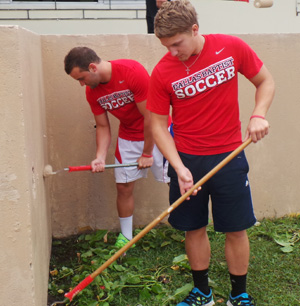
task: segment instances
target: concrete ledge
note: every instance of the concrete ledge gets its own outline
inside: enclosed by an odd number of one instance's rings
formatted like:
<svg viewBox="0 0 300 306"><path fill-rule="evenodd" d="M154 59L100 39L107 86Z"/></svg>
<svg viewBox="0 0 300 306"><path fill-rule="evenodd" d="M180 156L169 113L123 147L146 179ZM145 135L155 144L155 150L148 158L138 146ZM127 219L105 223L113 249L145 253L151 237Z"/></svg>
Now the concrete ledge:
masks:
<svg viewBox="0 0 300 306"><path fill-rule="evenodd" d="M43 10L44 11L38 10L31 10L33 11L29 11L29 19L83 19L84 17L83 11L81 10L51 10L47 11Z"/></svg>
<svg viewBox="0 0 300 306"><path fill-rule="evenodd" d="M7 10L9 9L2 10L0 4L0 20L16 20L25 19L32 20L67 19L75 19L79 20L86 19L112 19L110 20L119 19L130 19L128 20L137 19L145 19L146 14L146 10L130 9L113 9L103 8L99 9L99 6L89 6L89 8L76 8L68 6L63 6L58 9L48 7L37 9L15 9Z"/></svg>
<svg viewBox="0 0 300 306"><path fill-rule="evenodd" d="M46 20L57 19L64 20L73 19L77 20L90 19L99 19L122 20L145 19L146 11L130 10L74 10L19 10L21 11L11 10L12 11L6 10L8 11L0 11L0 19L5 20L19 20L23 19L34 20Z"/></svg>
<svg viewBox="0 0 300 306"><path fill-rule="evenodd" d="M133 19L137 18L137 11L133 10L89 10L85 10L84 13L84 18L105 19Z"/></svg>
<svg viewBox="0 0 300 306"><path fill-rule="evenodd" d="M55 2L13 2L11 3L0 3L0 10L20 10L27 9L25 10L32 9L55 9Z"/></svg>
<svg viewBox="0 0 300 306"><path fill-rule="evenodd" d="M0 13L0 19L28 19L28 11L24 10L11 10L13 11L7 10L1 10Z"/></svg>
<svg viewBox="0 0 300 306"><path fill-rule="evenodd" d="M146 17L146 10L138 10L137 13L137 18L140 19L145 19Z"/></svg>
<svg viewBox="0 0 300 306"><path fill-rule="evenodd" d="M25 9L34 10L38 9L42 10L47 9L99 9L107 10L117 9L133 10L142 9L146 9L145 1L117 1L110 4L108 2L104 3L98 2L43 2L20 2L4 3L0 2L0 10L14 10Z"/></svg>
<svg viewBox="0 0 300 306"><path fill-rule="evenodd" d="M106 34L121 34L136 33L143 34L147 33L146 21L142 18L138 19L89 19L84 19L13 19L1 19L0 27L4 25L16 25L42 35L57 35L57 33L61 33L63 35L85 35L90 34L97 35L105 33Z"/></svg>

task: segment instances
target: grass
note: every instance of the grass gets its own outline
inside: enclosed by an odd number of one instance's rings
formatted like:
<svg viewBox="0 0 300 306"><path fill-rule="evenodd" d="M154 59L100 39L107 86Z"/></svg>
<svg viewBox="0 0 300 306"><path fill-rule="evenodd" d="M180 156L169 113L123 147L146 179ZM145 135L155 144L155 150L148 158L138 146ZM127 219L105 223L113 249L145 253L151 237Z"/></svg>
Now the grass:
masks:
<svg viewBox="0 0 300 306"><path fill-rule="evenodd" d="M66 305L95 306L142 306L175 305L182 300L192 288L192 280L189 265L185 254L183 233L164 225L152 230L131 249L127 252L127 256L121 258L106 269L87 287L74 297L73 301ZM257 225L248 230L251 248L248 282L248 292L255 297L257 305L262 306L278 305L285 306L300 306L300 218L299 214L278 219L264 219ZM118 234L101 230L96 232L78 236L63 240L54 240L50 265L49 288L49 295L48 306L55 301L64 301L64 294L93 272L115 253L114 242ZM224 234L214 232L212 225L208 225L208 232L211 243L212 254L210 269L210 284L213 289L214 297L217 306L225 306L230 289L228 272L224 254Z"/></svg>

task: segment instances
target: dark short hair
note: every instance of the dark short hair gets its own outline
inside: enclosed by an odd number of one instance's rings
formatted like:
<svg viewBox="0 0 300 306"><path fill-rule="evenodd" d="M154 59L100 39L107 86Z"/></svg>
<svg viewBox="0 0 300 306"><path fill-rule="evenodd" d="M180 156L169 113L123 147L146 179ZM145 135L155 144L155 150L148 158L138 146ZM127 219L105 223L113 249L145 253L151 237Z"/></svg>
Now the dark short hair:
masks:
<svg viewBox="0 0 300 306"><path fill-rule="evenodd" d="M78 67L83 71L88 71L89 69L89 65L92 63L99 63L102 61L101 60L98 56L95 51L87 47L74 47L74 48L70 50L68 54L66 55L64 60L65 70L67 74L71 73L74 67Z"/></svg>

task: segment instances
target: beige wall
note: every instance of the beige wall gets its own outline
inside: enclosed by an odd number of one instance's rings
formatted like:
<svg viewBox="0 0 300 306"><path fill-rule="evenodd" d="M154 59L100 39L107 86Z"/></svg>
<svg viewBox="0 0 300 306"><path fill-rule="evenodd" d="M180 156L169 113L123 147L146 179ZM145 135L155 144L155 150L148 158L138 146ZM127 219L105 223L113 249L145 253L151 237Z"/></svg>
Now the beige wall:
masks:
<svg viewBox="0 0 300 306"><path fill-rule="evenodd" d="M95 49L103 59L131 58L140 61L150 73L155 64L164 52L157 40L151 35L99 35L78 36L43 36L44 72L49 82L45 87L47 106L49 162L53 167L54 171L70 166L88 164L95 158L95 122L89 106L85 99L85 89L64 72L63 64L64 56L73 46L86 45ZM88 226L93 229L106 228L117 230L119 226L115 205L116 197L116 190L114 181L113 170L111 169L102 174L95 174L83 172L61 173L46 179L51 189L52 224L54 237L60 237L73 234ZM137 182L135 190L136 196L136 217L134 221L136 226L144 225L156 217L158 213L168 207L168 187L155 181L150 172L148 180L144 179ZM114 118L110 116L113 127L113 140L108 157L107 163L114 163L114 152L118 123Z"/></svg>
<svg viewBox="0 0 300 306"><path fill-rule="evenodd" d="M100 3L89 3L59 2L55 3L56 10L54 10L54 3L37 1L32 3L28 2L23 3L17 2L10 4L0 4L0 25L8 25L15 24L40 34L112 34L143 34L147 33L147 29L145 17L145 2L139 5L135 4L127 4L131 1L122 0L128 5L112 5L111 11L108 4L104 5ZM265 33L300 33L300 17L296 13L296 0L274 0L274 5L269 8L256 8L253 4L254 0L250 0L250 3L222 0L191 0L198 13L200 25L200 31L203 33L219 33L219 32L232 34ZM298 4L298 10L300 10L300 4Z"/></svg>
<svg viewBox="0 0 300 306"><path fill-rule="evenodd" d="M298 160L298 151L300 147L300 128L298 124L298 116L300 112L299 95L298 87L300 60L298 55L300 54L300 34L280 34L276 35L241 35L241 37L251 45L262 59L273 75L276 83L276 89L275 98L267 116L271 126L270 132L269 136L257 144L253 144L246 150L250 165L250 177L255 211L258 218L269 217L280 217L286 214L300 212L299 191L300 185L298 175L300 172L300 166ZM242 112L241 117L245 129L253 104L254 93L252 88L243 80L241 83L240 102L242 105Z"/></svg>
<svg viewBox="0 0 300 306"><path fill-rule="evenodd" d="M42 174L47 153L44 136L46 132L44 107L45 103L43 87L41 41L39 36L16 27L0 27L0 43L1 47L0 60L1 65L0 86L1 97L0 104L1 119L0 124L0 168L0 204L1 208L0 219L1 232L0 239L0 305L40 306L46 304L47 296L47 283L51 237L50 224L50 213L46 199L44 182Z"/></svg>
<svg viewBox="0 0 300 306"><path fill-rule="evenodd" d="M300 166L297 162L297 147L299 147L299 129L296 123L300 109L297 88L299 76L297 68L300 64L297 60L300 49L300 34L280 35L239 35L253 47L273 74L277 85L276 96L268 117L271 124L271 134L259 144L253 144L246 150L251 167L250 176L256 214L258 218L282 216L289 213L300 211L300 205L298 201L299 185L297 178ZM85 99L84 88L63 72L63 60L66 53L74 46L85 45L95 49L103 59L132 58L141 62L151 72L155 64L166 51L155 37L147 35L94 35L78 36L43 36L44 70L50 81L46 87L49 157L54 169L60 169L70 165L89 164L95 154L95 133L93 116ZM51 185L51 199L53 235L59 237L76 233L83 227L119 229L115 206L115 190L112 169L102 174L80 173L63 173L49 178L48 184ZM165 185L157 183L151 178L137 182L136 197L137 208L134 221L136 226L147 224L168 206L168 191ZM241 76L241 89L240 93L241 115L244 131L254 105L254 87ZM114 142L111 147L108 163L113 163ZM114 140L118 133L114 130Z"/></svg>
<svg viewBox="0 0 300 306"><path fill-rule="evenodd" d="M94 120L84 96L84 89L63 71L63 60L65 55L73 46L86 45L95 49L103 59L132 58L141 62L151 72L155 64L165 52L157 39L152 35L38 35L16 27L0 27L0 41L2 48L0 56L2 71L0 83L1 97L0 162L1 168L0 201L1 207L0 222L1 226L0 277L0 301L7 301L7 305L42 306L46 301L51 229L54 237L63 237L77 233L85 228L117 230L119 226L115 206L116 195L112 169L100 174L92 174L88 172L61 173L43 179L43 169L46 164L51 164L54 171L76 165L89 164L95 153L95 137ZM300 212L300 197L298 152L300 148L298 118L300 110L298 87L299 75L300 34L276 34L262 35L239 35L254 48L273 74L277 85L276 94L273 105L267 117L271 125L271 134L260 143L250 145L246 150L250 165L250 178L257 217L279 217L286 214ZM135 196L136 201L135 226L146 225L168 207L168 186L155 182L152 175L136 183ZM252 110L254 101L254 87L241 76L240 81L241 116L244 131ZM114 140L109 152L108 163L112 163L118 123L112 118ZM47 207L51 205L51 215Z"/></svg>

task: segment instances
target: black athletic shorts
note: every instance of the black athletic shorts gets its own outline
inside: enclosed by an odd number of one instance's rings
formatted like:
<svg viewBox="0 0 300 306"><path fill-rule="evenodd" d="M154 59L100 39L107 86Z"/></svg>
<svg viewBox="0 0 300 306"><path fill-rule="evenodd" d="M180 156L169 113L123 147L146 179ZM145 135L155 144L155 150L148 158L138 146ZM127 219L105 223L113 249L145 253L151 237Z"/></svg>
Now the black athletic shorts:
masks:
<svg viewBox="0 0 300 306"><path fill-rule="evenodd" d="M199 229L207 225L209 221L209 200L211 198L214 229L219 232L232 232L244 230L254 225L256 221L253 209L250 187L248 177L249 166L244 152L242 152L220 170L204 184L196 196L190 196L190 200L186 200L170 213L169 222L174 228L184 231L189 231ZM191 155L183 153L179 154L185 166L191 171L195 184L205 175L231 153L231 152L221 154L205 156ZM180 193L177 175L174 169L169 164L168 174L171 179L170 186L170 204L174 203L181 195Z"/></svg>

